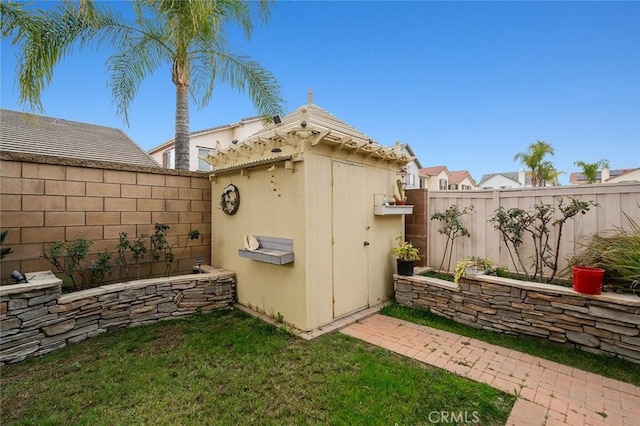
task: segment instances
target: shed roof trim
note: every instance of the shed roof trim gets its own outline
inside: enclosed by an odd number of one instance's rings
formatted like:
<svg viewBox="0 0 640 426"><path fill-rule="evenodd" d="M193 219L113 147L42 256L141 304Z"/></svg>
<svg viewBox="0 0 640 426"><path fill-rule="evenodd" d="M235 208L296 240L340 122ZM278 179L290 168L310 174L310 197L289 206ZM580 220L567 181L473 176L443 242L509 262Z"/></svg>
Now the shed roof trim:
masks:
<svg viewBox="0 0 640 426"><path fill-rule="evenodd" d="M314 104L306 104L284 117L279 124L271 124L260 131L250 136L244 142L210 153L203 159L213 166L213 173L231 168L254 167L262 158L281 158L285 156L296 155L300 156L305 149L305 141L312 148L320 144L327 145L336 150L346 150L358 153L368 158L397 163L402 166L415 158L402 150L402 146L398 143L391 147L385 147L377 143L361 132ZM277 151L277 156L271 155Z"/></svg>

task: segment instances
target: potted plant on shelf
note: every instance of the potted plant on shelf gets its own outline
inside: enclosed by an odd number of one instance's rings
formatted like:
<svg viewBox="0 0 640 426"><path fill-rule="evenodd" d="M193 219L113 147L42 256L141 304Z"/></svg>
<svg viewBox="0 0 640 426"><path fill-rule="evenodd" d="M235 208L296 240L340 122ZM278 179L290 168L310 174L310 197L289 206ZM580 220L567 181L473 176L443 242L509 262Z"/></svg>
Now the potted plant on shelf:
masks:
<svg viewBox="0 0 640 426"><path fill-rule="evenodd" d="M471 256L457 262L454 275L454 282L458 283L461 277L466 275L469 276L482 274L487 275L492 273L494 269L491 261L487 259L474 256Z"/></svg>
<svg viewBox="0 0 640 426"><path fill-rule="evenodd" d="M406 196L404 195L404 191L403 184L401 179L397 179L396 183L397 185L399 196L393 193L393 197L396 205L405 205L406 201Z"/></svg>
<svg viewBox="0 0 640 426"><path fill-rule="evenodd" d="M412 243L404 241L404 236L401 234L396 237L399 246L393 247L391 251L392 255L396 257L398 275L413 276L414 262L420 259L419 253L419 249L414 247Z"/></svg>

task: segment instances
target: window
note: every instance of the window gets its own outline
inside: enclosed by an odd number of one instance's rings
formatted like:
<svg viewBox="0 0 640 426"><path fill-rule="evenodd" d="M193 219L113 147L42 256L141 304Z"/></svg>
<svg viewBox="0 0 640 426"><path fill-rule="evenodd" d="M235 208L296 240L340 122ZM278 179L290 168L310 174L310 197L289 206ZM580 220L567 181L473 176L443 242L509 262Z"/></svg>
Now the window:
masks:
<svg viewBox="0 0 640 426"><path fill-rule="evenodd" d="M458 190L459 188L458 184L450 184L449 187L450 190Z"/></svg>
<svg viewBox="0 0 640 426"><path fill-rule="evenodd" d="M462 185L462 190L470 190L473 188L469 185Z"/></svg>
<svg viewBox="0 0 640 426"><path fill-rule="evenodd" d="M420 177L419 179L420 183L420 187L421 189L425 189L426 187L426 178L424 177Z"/></svg>
<svg viewBox="0 0 640 426"><path fill-rule="evenodd" d="M198 170L203 171L210 171L211 169L211 165L204 160L199 157L204 157L212 151L211 149L205 148L198 148Z"/></svg>
<svg viewBox="0 0 640 426"><path fill-rule="evenodd" d="M166 150L163 154L163 159L162 163L163 167L171 169L175 168L175 154L174 149Z"/></svg>
<svg viewBox="0 0 640 426"><path fill-rule="evenodd" d="M439 190L447 190L448 184L447 180L445 179L439 179Z"/></svg>
<svg viewBox="0 0 640 426"><path fill-rule="evenodd" d="M405 174L404 180L405 186L408 187L414 187L415 185L415 175L410 173L406 175Z"/></svg>

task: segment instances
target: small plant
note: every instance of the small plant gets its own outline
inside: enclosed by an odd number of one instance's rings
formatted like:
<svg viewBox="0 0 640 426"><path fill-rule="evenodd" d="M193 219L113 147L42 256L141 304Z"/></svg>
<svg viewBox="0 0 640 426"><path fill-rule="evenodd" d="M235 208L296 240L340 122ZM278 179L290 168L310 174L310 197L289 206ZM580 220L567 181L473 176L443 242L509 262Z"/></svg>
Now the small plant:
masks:
<svg viewBox="0 0 640 426"><path fill-rule="evenodd" d="M521 269L528 279L529 277L527 269L521 257L520 247L523 242L526 222L529 218L526 211L518 208L511 208L507 210L500 206L488 220L498 232L499 230L515 269L516 274L519 274Z"/></svg>
<svg viewBox="0 0 640 426"><path fill-rule="evenodd" d="M131 279L130 268L132 262L136 269L136 279L140 279L140 273L141 265L145 262L145 258L147 253L147 249L145 245L144 236L139 237L133 242L129 240L127 232L121 232L119 235L119 242L116 248L118 255L118 262L125 274L125 278L129 280ZM128 251L131 255L127 255Z"/></svg>
<svg viewBox="0 0 640 426"><path fill-rule="evenodd" d="M392 255L396 257L399 261L410 262L416 261L420 259L419 253L419 249L414 247L411 242L405 242L402 234L400 234L395 238L398 242L398 246L391 249Z"/></svg>
<svg viewBox="0 0 640 426"><path fill-rule="evenodd" d="M470 270L474 270L478 273L492 273L494 270L491 260L473 256L464 259L457 262L454 275L454 282L457 284L462 276L469 274Z"/></svg>
<svg viewBox="0 0 640 426"><path fill-rule="evenodd" d="M461 236L470 236L468 229L460 222L460 217L475 210L473 205L468 206L461 210L455 203L443 212L436 211L430 218L432 220L438 220L443 222L443 226L437 231L441 234L445 235L447 239L442 259L439 269L441 271L448 253L449 260L446 271L450 272L451 258L455 239Z"/></svg>
<svg viewBox="0 0 640 426"><path fill-rule="evenodd" d="M518 266L522 269L528 279L550 282L554 279L558 269L558 261L563 229L566 222L580 213L585 214L593 206L599 206L595 201L583 201L570 197L567 204L562 197L557 197L558 204L557 209L561 214L560 218L554 219L556 209L552 204L536 203L529 212L516 208L505 210L501 207L495 211L490 220L496 230L500 231L505 244L517 273L520 273ZM530 234L534 244L534 254L531 258L531 266L534 270L533 275L528 271L522 259L520 250L525 234ZM550 226L555 227L557 231L555 247L550 239L551 230ZM549 271L548 276L544 280L545 268Z"/></svg>
<svg viewBox="0 0 640 426"><path fill-rule="evenodd" d="M91 282L95 285L99 285L104 282L107 277L112 275L113 271L113 266L111 262L112 254L106 249L99 252L95 260L93 260L90 267L91 275Z"/></svg>
<svg viewBox="0 0 640 426"><path fill-rule="evenodd" d="M175 258L172 251L172 247L168 243L166 236L166 232L171 228L166 224L155 223L153 234L143 234L133 241L129 241L127 232L120 233L119 242L116 248L118 255L118 260L124 271L127 279L130 279L129 266L132 262L136 270L136 279L140 279L142 270L145 265L148 266L147 271L147 277L151 276L151 264L162 260L166 263L165 274L168 276L172 264ZM130 253L129 257L126 252Z"/></svg>
<svg viewBox="0 0 640 426"><path fill-rule="evenodd" d="M397 179L396 184L398 190L399 196L393 193L393 197L396 202L396 204L400 205L405 203L406 202L406 198L404 194L404 190L403 183L401 179Z"/></svg>
<svg viewBox="0 0 640 426"><path fill-rule="evenodd" d="M12 249L8 247L3 247L4 243L5 240L9 232L9 230L5 230L0 233L0 260L5 258L8 254L14 253Z"/></svg>
<svg viewBox="0 0 640 426"><path fill-rule="evenodd" d="M151 276L153 262L165 262L165 275L170 276L173 266L180 260L173 252L174 247L169 244L166 233L170 226L156 223L153 234L144 234L132 241L126 232L121 232L116 247L117 266L119 266L124 274L125 280L140 279L143 270L147 272L147 276ZM113 274L112 253L106 249L99 252L88 266L85 261L93 242L83 238L79 238L74 241L55 241L48 248L44 256L50 263L69 278L75 290L81 289L84 284L100 285ZM198 239L200 234L199 230L191 230L188 235L188 240ZM131 265L135 266L135 277L132 277ZM188 241L182 249L182 256Z"/></svg>
<svg viewBox="0 0 640 426"><path fill-rule="evenodd" d="M93 242L81 237L73 241L56 241L51 244L43 256L55 267L70 278L70 279L75 290L81 289L85 281L85 269L82 265L83 261L88 254L91 246Z"/></svg>
<svg viewBox="0 0 640 426"><path fill-rule="evenodd" d="M175 267L175 269L179 269L179 263L183 256L189 241L191 241L199 239L200 234L199 230L192 230L187 234L187 238L180 254L176 260ZM171 263L173 263L174 258L171 259ZM171 256L173 257L173 253L171 253ZM170 264L167 265L170 266Z"/></svg>

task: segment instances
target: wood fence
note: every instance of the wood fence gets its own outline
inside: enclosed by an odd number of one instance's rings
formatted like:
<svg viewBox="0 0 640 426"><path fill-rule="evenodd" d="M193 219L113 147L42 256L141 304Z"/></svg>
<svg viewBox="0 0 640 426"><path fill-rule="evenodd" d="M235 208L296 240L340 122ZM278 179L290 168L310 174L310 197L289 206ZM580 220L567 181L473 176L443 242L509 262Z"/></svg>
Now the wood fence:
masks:
<svg viewBox="0 0 640 426"><path fill-rule="evenodd" d="M640 224L640 183L636 182L558 187L462 191L430 191L426 192L427 206L418 210L414 215L426 215L422 217L407 217L407 224L426 223L426 237L416 234L416 226L407 227L406 237L426 240L424 266L439 267L445 254L446 237L437 231L442 227L442 222L429 219L435 211L443 212L455 203L461 209L472 205L475 210L459 219L470 232L470 237L458 237L453 244L450 269L454 270L456 261L469 256L476 256L490 259L494 265L513 270L514 268L500 232L495 230L489 219L501 205L504 209L517 208L530 211L538 202L555 206L555 218L561 217L558 207L560 199L566 204L573 198L583 201L591 200L599 204L584 214L579 214L565 224L562 230L559 253L559 271L566 267L571 256L583 246L594 233L612 232L620 228L629 229L630 224L625 214ZM526 266L530 265L530 257L535 253L532 240L528 235L521 249ZM557 238L557 228L552 226L550 242L554 248ZM425 190L410 190L415 198L423 198ZM443 269L448 269L446 256Z"/></svg>

